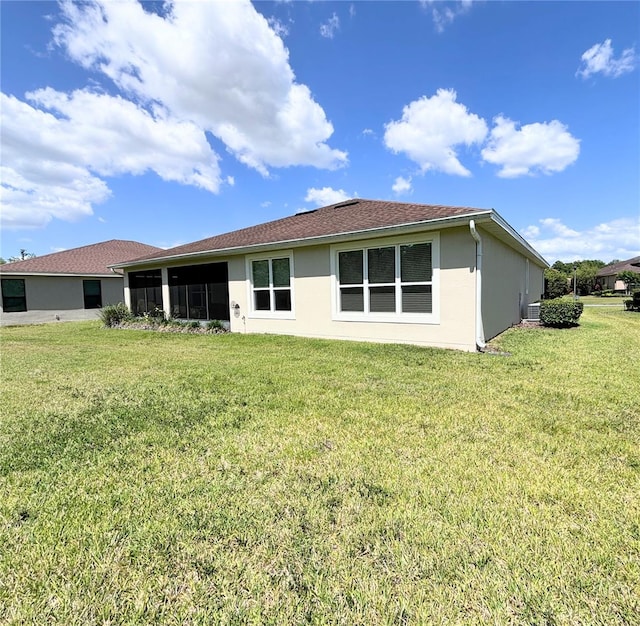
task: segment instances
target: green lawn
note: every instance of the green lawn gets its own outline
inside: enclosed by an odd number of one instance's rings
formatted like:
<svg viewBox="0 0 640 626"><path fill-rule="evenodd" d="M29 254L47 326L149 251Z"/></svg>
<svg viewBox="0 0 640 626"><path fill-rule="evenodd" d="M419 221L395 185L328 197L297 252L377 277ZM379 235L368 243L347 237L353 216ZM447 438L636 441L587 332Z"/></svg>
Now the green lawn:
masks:
<svg viewBox="0 0 640 626"><path fill-rule="evenodd" d="M469 354L413 347L239 335L180 335L104 329L94 322L3 328L0 332L2 360L2 401L0 423L0 624L582 624L640 624L640 314L593 307L584 311L580 327L566 330L512 329L499 338L498 348L512 356Z"/></svg>
<svg viewBox="0 0 640 626"><path fill-rule="evenodd" d="M606 297L589 295L587 296L578 296L577 300L581 302L586 306L604 306L617 307L624 310L624 300L631 299L632 296L626 295L604 296ZM573 295L570 294L563 297L565 299L573 301Z"/></svg>

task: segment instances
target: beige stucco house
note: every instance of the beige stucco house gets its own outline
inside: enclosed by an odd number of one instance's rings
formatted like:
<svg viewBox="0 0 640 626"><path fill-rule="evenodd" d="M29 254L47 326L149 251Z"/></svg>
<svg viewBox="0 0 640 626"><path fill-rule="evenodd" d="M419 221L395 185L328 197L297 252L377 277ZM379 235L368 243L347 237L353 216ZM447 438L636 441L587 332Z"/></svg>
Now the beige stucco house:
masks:
<svg viewBox="0 0 640 626"><path fill-rule="evenodd" d="M603 290L609 289L621 292L628 291L628 287L623 280L617 280L617 276L620 272L627 271L631 271L640 274L640 256L629 259L612 263L600 269L597 273L597 280Z"/></svg>
<svg viewBox="0 0 640 626"><path fill-rule="evenodd" d="M114 266L125 271L125 301L134 312L141 313L159 307L170 317L186 319L218 319L227 321L232 332L286 334L310 337L405 343L473 351L484 346L486 341L525 318L528 304L541 298L546 261L493 210L355 199L195 242Z"/></svg>
<svg viewBox="0 0 640 626"><path fill-rule="evenodd" d="M0 306L2 325L61 320L91 319L97 317L99 307L124 301L124 280L122 271L113 270L110 265L147 254L161 252L160 248L133 241L112 240L0 265Z"/></svg>

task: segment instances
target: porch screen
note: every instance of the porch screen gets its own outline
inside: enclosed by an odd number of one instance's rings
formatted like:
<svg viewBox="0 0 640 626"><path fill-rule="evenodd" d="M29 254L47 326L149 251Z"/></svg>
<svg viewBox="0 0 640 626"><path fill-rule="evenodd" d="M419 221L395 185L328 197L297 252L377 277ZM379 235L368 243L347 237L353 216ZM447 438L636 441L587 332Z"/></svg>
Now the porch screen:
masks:
<svg viewBox="0 0 640 626"><path fill-rule="evenodd" d="M218 320L229 321L230 317L228 289L228 268L226 262L168 268L169 279L171 310L172 317L183 319L206 320Z"/></svg>
<svg viewBox="0 0 640 626"><path fill-rule="evenodd" d="M142 315L146 313L152 312L157 308L163 309L161 271L159 270L152 270L133 272L129 273L129 286L131 301L131 308L134 315Z"/></svg>

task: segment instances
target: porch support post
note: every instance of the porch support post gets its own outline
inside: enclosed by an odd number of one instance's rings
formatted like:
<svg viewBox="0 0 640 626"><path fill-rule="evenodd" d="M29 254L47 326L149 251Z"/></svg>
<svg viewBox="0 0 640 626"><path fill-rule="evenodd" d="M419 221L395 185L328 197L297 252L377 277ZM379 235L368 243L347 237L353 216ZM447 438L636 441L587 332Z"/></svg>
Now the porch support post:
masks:
<svg viewBox="0 0 640 626"><path fill-rule="evenodd" d="M169 319L171 317L170 296L170 291L168 279L168 267L162 267L161 270L162 292L162 297L163 307L165 318Z"/></svg>
<svg viewBox="0 0 640 626"><path fill-rule="evenodd" d="M123 279L124 283L123 282L124 292L124 303L131 312L131 296L129 286L129 272L125 271Z"/></svg>

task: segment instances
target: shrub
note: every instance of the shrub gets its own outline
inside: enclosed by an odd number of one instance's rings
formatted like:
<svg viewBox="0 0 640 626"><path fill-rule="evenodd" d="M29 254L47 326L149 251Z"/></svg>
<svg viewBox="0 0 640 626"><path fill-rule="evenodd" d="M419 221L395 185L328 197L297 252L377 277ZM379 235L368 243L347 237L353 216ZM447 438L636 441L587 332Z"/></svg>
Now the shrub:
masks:
<svg viewBox="0 0 640 626"><path fill-rule="evenodd" d="M545 287L544 298L558 298L564 295L568 292L568 283L567 276L558 270L550 268L544 271Z"/></svg>
<svg viewBox="0 0 640 626"><path fill-rule="evenodd" d="M640 312L640 290L636 291L635 290L631 299L624 300L625 310L634 311Z"/></svg>
<svg viewBox="0 0 640 626"><path fill-rule="evenodd" d="M160 307L157 306L152 310L144 313L143 316L146 319L159 324L167 322L164 310Z"/></svg>
<svg viewBox="0 0 640 626"><path fill-rule="evenodd" d="M118 325L124 321L131 319L131 314L124 303L121 302L113 305L107 305L100 310L99 317L105 327L113 327Z"/></svg>
<svg viewBox="0 0 640 626"><path fill-rule="evenodd" d="M209 321L208 322L206 326L208 330L225 330L225 326L221 320L214 319Z"/></svg>
<svg viewBox="0 0 640 626"><path fill-rule="evenodd" d="M540 320L543 325L560 328L569 327L577 325L583 310L583 303L579 302L557 299L545 300L541 302L540 313Z"/></svg>

